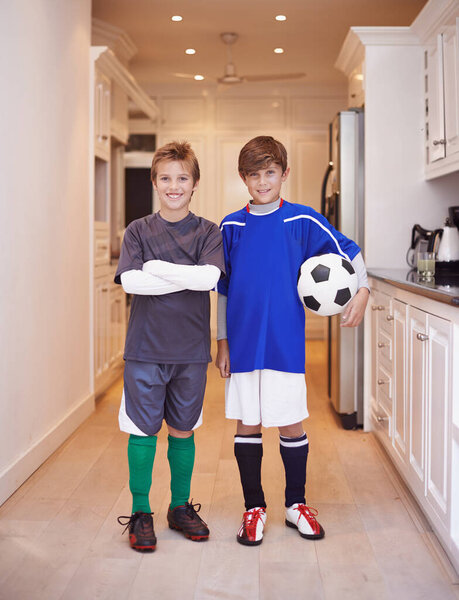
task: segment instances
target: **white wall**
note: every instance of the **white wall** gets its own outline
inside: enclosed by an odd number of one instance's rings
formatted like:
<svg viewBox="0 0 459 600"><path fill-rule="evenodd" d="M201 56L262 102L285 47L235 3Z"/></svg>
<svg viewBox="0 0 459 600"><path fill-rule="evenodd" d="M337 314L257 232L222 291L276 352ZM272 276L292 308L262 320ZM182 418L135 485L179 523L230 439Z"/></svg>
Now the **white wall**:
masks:
<svg viewBox="0 0 459 600"><path fill-rule="evenodd" d="M0 300L0 503L10 495L76 427L93 409L90 378L89 227L88 200L89 178L89 88L90 0L33 0L17 0L0 4L0 71L3 83L0 99L0 217L2 225L0 240L0 278L2 289Z"/></svg>
<svg viewBox="0 0 459 600"><path fill-rule="evenodd" d="M459 196L459 172L430 181L424 180L424 131L423 60L422 47L411 45L387 46L371 45L366 47L365 62L365 153L366 175L365 193L366 197L366 262L368 267L381 268L406 268L405 255L410 243L412 226L417 223L428 229L441 228L448 213L448 206L457 205Z"/></svg>

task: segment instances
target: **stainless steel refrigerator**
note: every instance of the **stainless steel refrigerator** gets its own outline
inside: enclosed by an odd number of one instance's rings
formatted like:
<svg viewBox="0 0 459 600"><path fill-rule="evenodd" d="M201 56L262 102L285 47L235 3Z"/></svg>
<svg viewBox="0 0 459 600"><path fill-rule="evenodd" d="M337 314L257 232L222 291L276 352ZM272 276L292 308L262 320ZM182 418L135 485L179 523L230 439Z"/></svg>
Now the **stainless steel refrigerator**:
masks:
<svg viewBox="0 0 459 600"><path fill-rule="evenodd" d="M350 109L337 114L330 126L329 162L322 185L321 211L334 227L356 242L364 253L364 115L362 109ZM328 330L328 393L332 404L336 412L340 417L344 428L351 429L363 424L363 323L357 328L340 328L340 315L329 317Z"/></svg>

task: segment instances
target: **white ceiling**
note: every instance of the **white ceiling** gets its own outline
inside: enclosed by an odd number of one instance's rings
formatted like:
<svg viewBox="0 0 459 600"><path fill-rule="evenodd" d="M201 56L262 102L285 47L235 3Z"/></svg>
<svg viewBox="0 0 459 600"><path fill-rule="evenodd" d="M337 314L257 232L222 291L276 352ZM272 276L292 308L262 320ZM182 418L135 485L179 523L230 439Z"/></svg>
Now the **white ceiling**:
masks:
<svg viewBox="0 0 459 600"><path fill-rule="evenodd" d="M93 0L93 16L119 28L128 34L138 49L130 64L130 68L141 84L181 82L173 73L203 74L208 79L221 77L226 59L226 49L220 39L220 32L235 31L240 36L233 50L233 59L239 75L249 75L306 72L304 82L314 85L331 85L343 83L345 77L333 67L350 26L397 26L410 25L425 4L425 0L163 0ZM278 22L274 18L279 13L287 16L286 22ZM171 15L182 15L182 22L171 22ZM196 48L196 55L185 55L185 48ZM274 47L284 47L284 54L273 54ZM190 86L199 86L200 82L189 79Z"/></svg>

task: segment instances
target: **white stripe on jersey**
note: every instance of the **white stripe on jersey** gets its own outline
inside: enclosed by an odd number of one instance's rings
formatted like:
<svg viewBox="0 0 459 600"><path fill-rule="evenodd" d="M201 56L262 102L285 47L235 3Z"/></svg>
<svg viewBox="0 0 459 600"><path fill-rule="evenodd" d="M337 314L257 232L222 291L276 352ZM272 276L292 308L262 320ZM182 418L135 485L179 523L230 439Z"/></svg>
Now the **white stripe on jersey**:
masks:
<svg viewBox="0 0 459 600"><path fill-rule="evenodd" d="M303 218L308 219L314 222L322 228L333 240L340 254L349 261L351 260L347 254L342 251L337 240L329 230L319 221L313 217L309 215L299 215L285 219L284 218L284 223L286 222L295 220Z"/></svg>
<svg viewBox="0 0 459 600"><path fill-rule="evenodd" d="M245 226L246 224L247 223L232 221L228 221L223 223L222 224L220 229L222 230L225 225L232 225Z"/></svg>

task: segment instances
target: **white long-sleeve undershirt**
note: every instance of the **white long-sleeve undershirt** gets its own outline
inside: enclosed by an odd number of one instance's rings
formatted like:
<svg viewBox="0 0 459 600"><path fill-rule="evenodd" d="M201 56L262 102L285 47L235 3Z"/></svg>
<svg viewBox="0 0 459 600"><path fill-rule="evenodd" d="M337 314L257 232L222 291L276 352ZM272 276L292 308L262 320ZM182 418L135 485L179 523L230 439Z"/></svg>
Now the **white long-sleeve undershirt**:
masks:
<svg viewBox="0 0 459 600"><path fill-rule="evenodd" d="M217 340L227 339L227 296L218 293L217 312ZM365 287L370 290L368 282L366 269L363 258L360 252L352 259L351 263L357 275L358 281L358 289Z"/></svg>
<svg viewBox="0 0 459 600"><path fill-rule="evenodd" d="M179 265L165 261L152 260L144 263L142 271L135 269L122 273L120 277L123 289L127 293L141 295L162 295L181 291L186 289L196 291L207 291L214 288L220 276L220 269L213 265Z"/></svg>

